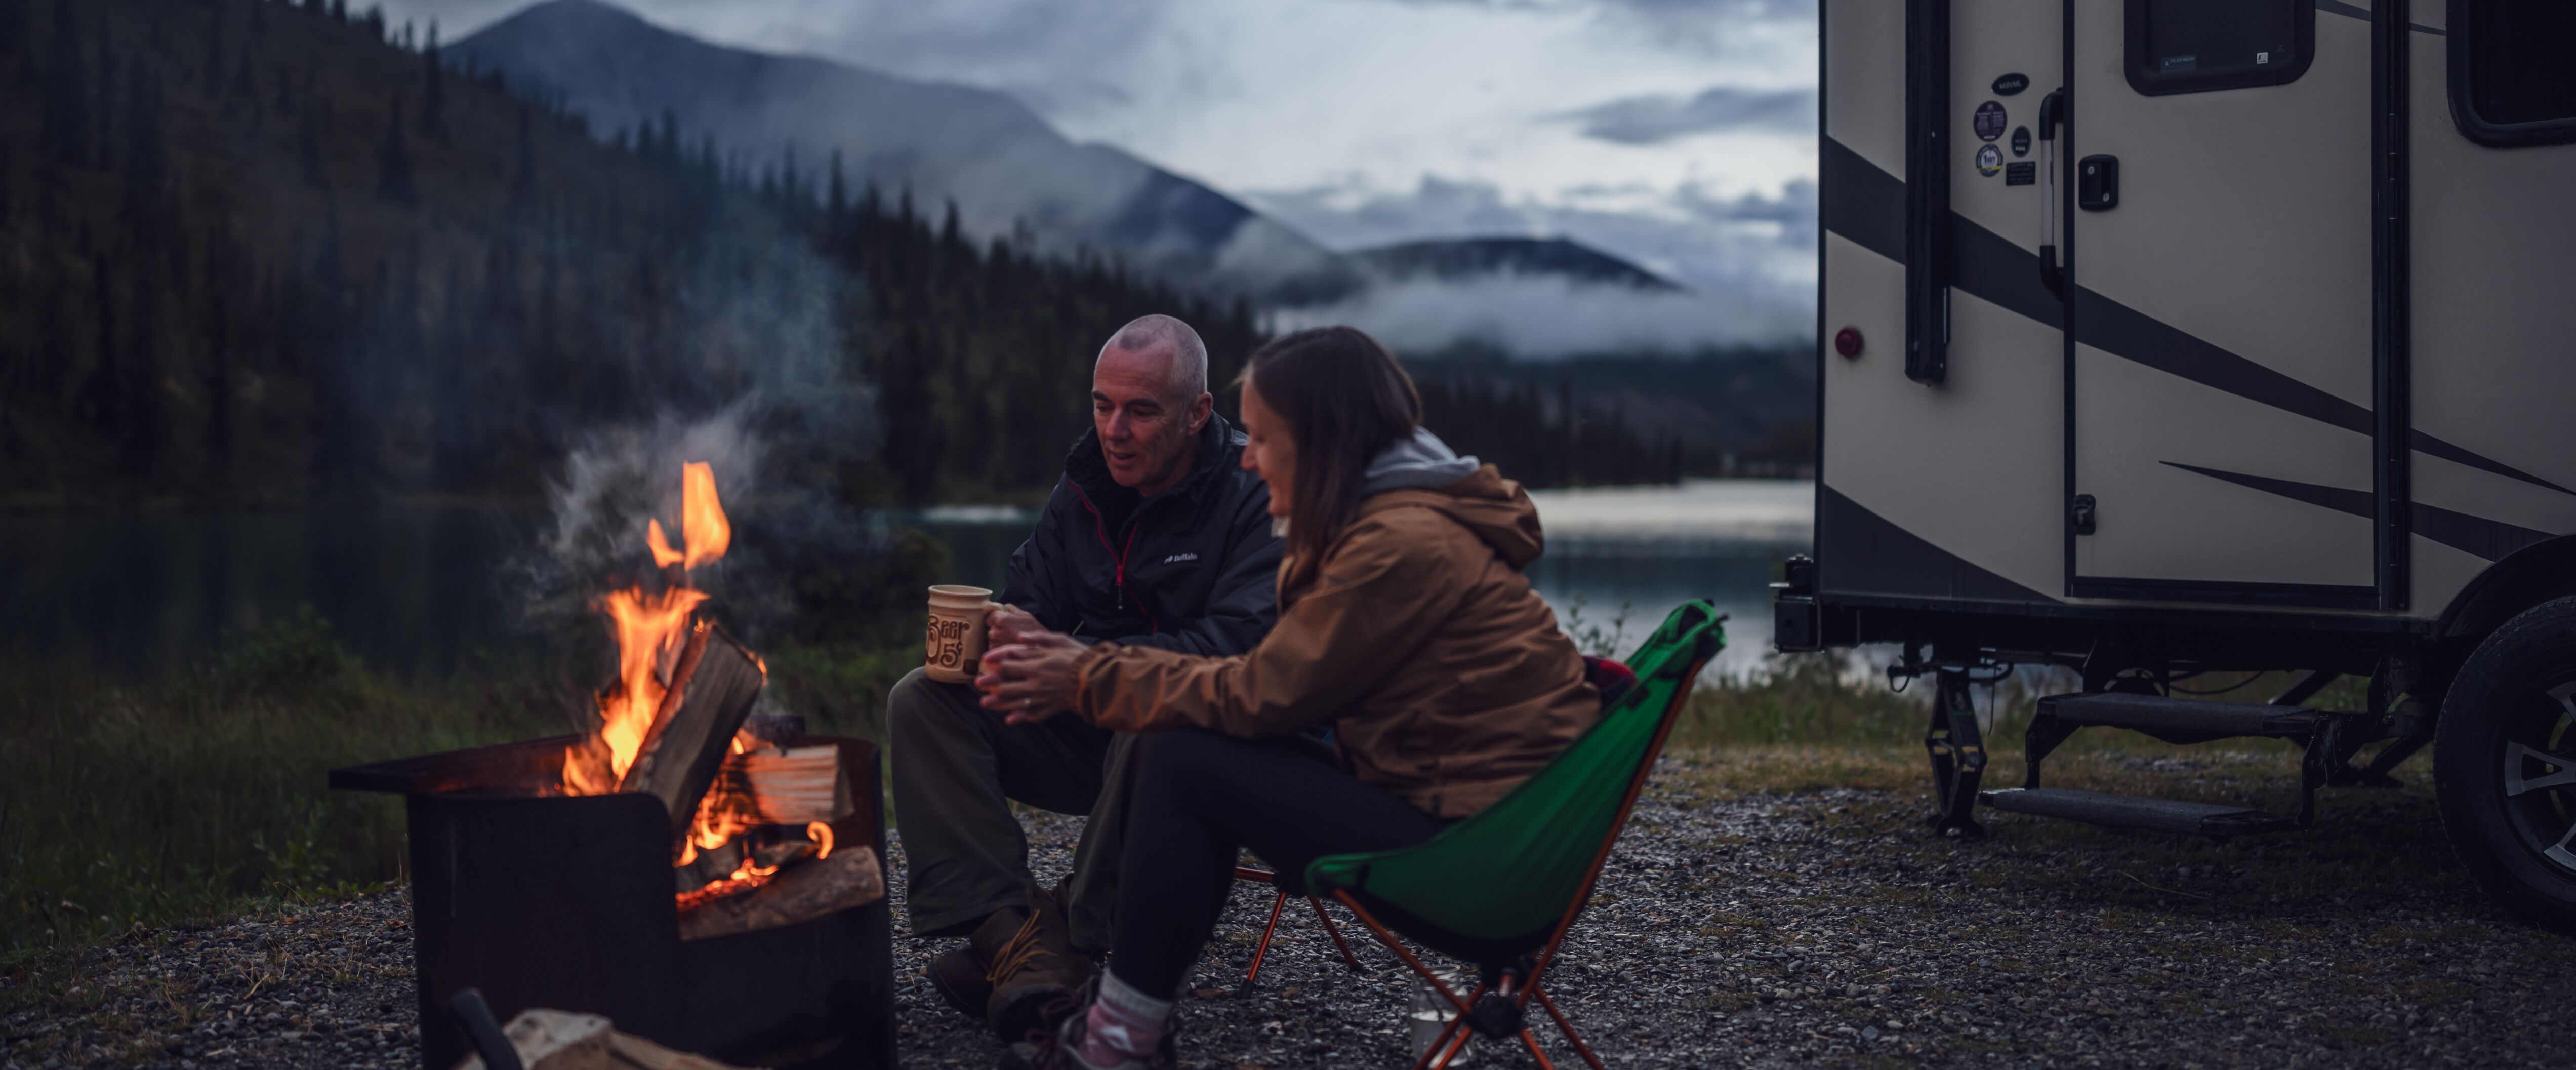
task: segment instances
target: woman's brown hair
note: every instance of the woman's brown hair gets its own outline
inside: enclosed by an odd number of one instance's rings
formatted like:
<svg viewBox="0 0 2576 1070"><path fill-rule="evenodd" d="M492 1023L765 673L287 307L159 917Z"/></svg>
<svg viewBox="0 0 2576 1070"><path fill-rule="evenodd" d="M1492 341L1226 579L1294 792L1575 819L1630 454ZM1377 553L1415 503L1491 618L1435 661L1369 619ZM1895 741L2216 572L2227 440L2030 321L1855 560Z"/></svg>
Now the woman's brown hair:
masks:
<svg viewBox="0 0 2576 1070"><path fill-rule="evenodd" d="M1296 474L1290 509L1286 551L1292 563L1283 596L1309 583L1326 547L1353 518L1361 501L1365 467L1378 454L1411 437L1420 424L1421 402L1413 381L1391 355L1367 334L1345 325L1301 330L1273 340L1254 354L1236 381L1238 386L1256 381L1264 403L1286 422L1295 447Z"/></svg>

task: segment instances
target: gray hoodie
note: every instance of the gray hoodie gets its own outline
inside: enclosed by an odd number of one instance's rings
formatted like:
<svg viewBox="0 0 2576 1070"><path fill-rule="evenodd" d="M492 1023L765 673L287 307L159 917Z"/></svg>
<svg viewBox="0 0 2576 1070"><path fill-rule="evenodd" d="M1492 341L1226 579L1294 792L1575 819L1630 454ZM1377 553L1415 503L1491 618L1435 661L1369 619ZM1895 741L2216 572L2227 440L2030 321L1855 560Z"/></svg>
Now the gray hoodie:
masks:
<svg viewBox="0 0 2576 1070"><path fill-rule="evenodd" d="M1475 456L1461 457L1428 429L1417 429L1411 438L1397 443L1373 458L1364 469L1363 496L1404 488L1433 488L1445 486L1479 471L1480 463Z"/></svg>

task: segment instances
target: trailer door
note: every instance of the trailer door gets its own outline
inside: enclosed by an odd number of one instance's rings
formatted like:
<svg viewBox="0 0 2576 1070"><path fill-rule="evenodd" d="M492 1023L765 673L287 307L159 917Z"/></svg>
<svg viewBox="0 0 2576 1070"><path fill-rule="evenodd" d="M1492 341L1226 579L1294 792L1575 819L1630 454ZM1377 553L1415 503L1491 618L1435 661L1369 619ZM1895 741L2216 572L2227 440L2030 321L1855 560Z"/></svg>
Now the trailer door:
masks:
<svg viewBox="0 0 2576 1070"><path fill-rule="evenodd" d="M2081 597L2326 606L2374 605L2372 125L2372 25L2362 7L2305 0L2067 0L2071 124L2060 167L2072 289L2067 350L2069 595Z"/></svg>

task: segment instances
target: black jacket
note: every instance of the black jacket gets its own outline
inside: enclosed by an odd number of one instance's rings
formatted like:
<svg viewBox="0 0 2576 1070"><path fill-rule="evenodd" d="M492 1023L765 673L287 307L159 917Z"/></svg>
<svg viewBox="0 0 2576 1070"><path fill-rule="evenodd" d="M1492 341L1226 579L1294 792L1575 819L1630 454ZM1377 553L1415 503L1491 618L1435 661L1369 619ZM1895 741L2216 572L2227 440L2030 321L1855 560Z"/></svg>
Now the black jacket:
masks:
<svg viewBox="0 0 2576 1070"><path fill-rule="evenodd" d="M1214 414L1200 433L1192 470L1178 485L1144 500L1111 479L1095 431L1076 443L1030 539L1013 554L1001 601L1026 609L1048 628L1082 638L1158 647L1190 654L1224 656L1249 652L1277 620L1276 573L1284 547L1272 531L1267 488L1255 475L1238 469L1245 436Z"/></svg>

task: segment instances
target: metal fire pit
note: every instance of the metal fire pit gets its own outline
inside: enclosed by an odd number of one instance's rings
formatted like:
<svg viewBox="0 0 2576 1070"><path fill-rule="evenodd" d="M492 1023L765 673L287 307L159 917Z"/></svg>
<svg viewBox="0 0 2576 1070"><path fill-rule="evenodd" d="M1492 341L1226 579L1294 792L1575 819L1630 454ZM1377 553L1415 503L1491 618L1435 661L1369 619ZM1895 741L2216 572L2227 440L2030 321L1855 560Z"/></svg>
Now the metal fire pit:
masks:
<svg viewBox="0 0 2576 1070"><path fill-rule="evenodd" d="M568 736L430 755L331 771L331 788L406 795L423 1067L447 1070L471 1052L470 1043L444 1010L448 996L466 986L480 989L501 1021L537 1006L605 1015L622 1031L737 1065L843 1070L893 1066L890 905L885 901L778 928L685 942L678 935L669 817L649 794L541 797L559 778ZM877 747L854 739L807 737L799 745L836 744L858 811L832 826L838 845L868 844L884 862L885 842Z"/></svg>

